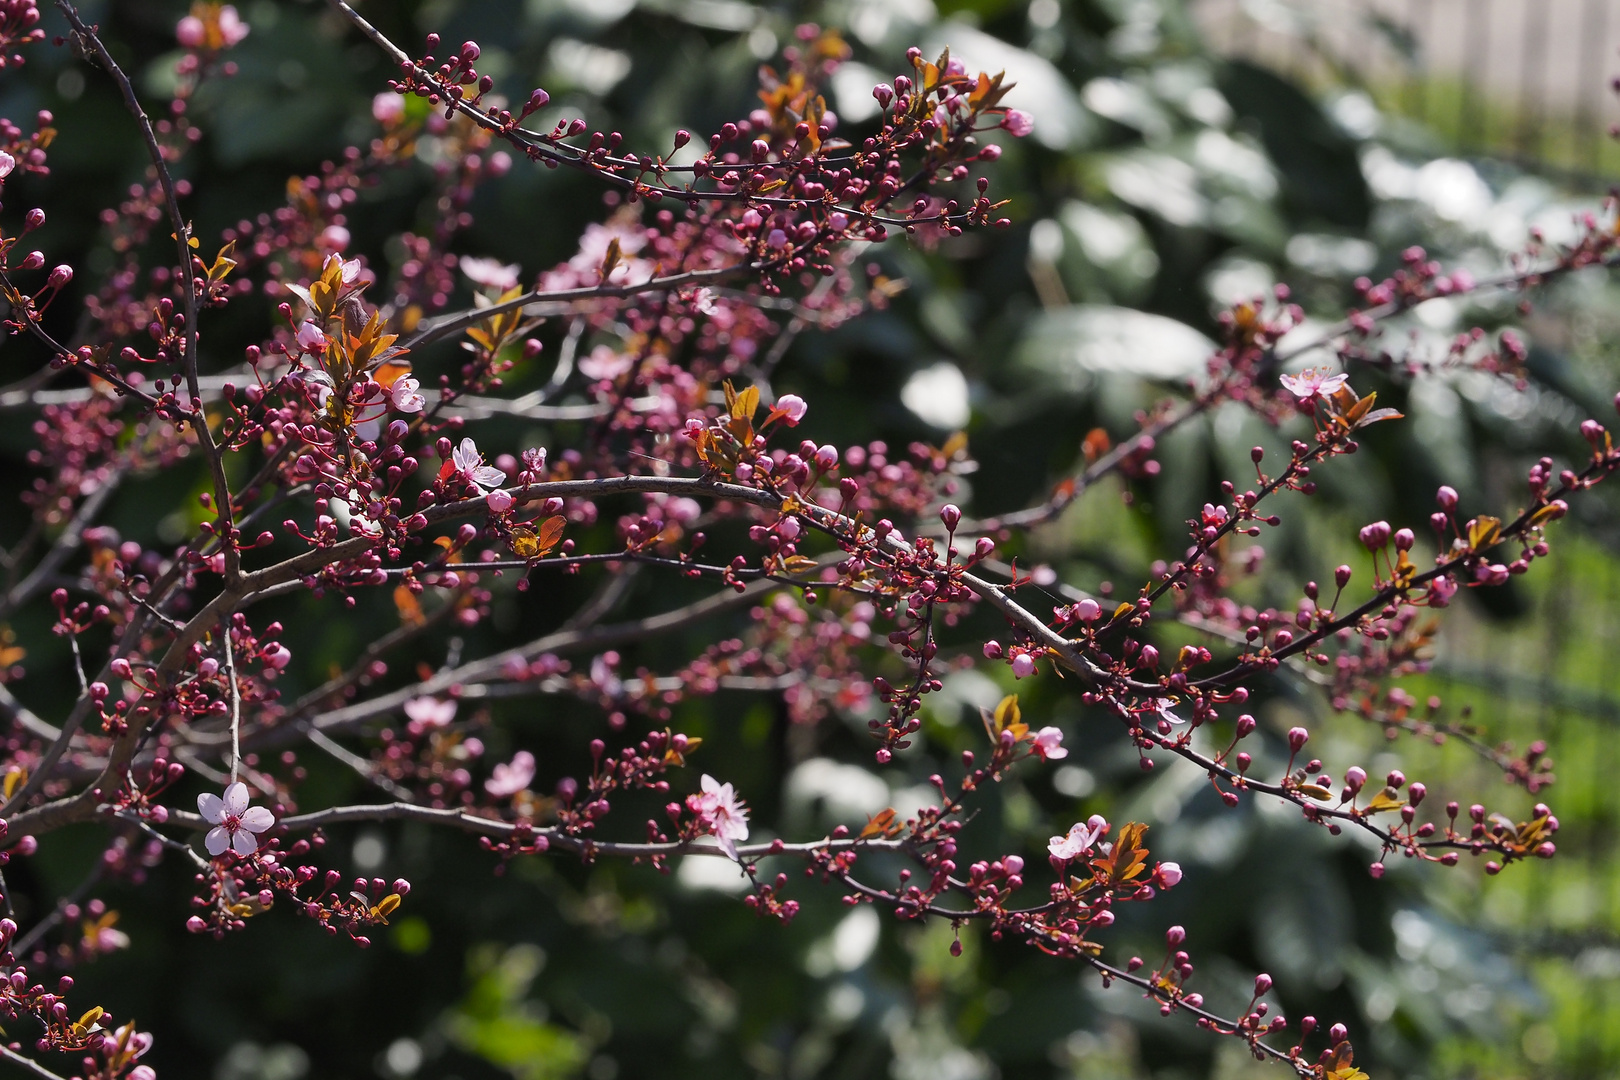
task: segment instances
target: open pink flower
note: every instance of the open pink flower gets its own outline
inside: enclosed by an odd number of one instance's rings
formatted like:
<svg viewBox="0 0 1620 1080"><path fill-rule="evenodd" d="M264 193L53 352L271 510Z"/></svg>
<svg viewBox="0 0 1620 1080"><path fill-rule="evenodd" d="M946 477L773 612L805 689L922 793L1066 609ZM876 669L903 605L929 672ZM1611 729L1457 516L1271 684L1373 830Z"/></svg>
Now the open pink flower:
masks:
<svg viewBox="0 0 1620 1080"><path fill-rule="evenodd" d="M503 471L484 464L482 457L472 437L466 437L452 452L452 459L455 468L467 482L486 492L498 487L506 481L506 475Z"/></svg>
<svg viewBox="0 0 1620 1080"><path fill-rule="evenodd" d="M319 352L324 350L329 342L324 332L313 322L306 320L297 329L295 336L296 343L303 352Z"/></svg>
<svg viewBox="0 0 1620 1080"><path fill-rule="evenodd" d="M1318 396L1327 397L1346 384L1348 377L1344 372L1329 376L1328 368L1307 368L1297 376L1283 375L1279 377L1280 383L1300 400L1307 400Z"/></svg>
<svg viewBox="0 0 1620 1080"><path fill-rule="evenodd" d="M1039 730L1034 737L1033 751L1044 760L1056 760L1068 756L1068 750L1061 746L1063 735L1060 729L1053 726L1048 726Z"/></svg>
<svg viewBox="0 0 1620 1080"><path fill-rule="evenodd" d="M1033 130L1034 123L1032 115L1022 110L1014 109L1008 109L1005 114L1001 126L1015 137L1021 138L1030 134Z"/></svg>
<svg viewBox="0 0 1620 1080"><path fill-rule="evenodd" d="M424 696L407 700L403 706L403 711L410 720L413 733L419 734L426 731L445 727L454 719L457 709L457 703L453 700L442 700L432 697Z"/></svg>
<svg viewBox="0 0 1620 1080"><path fill-rule="evenodd" d="M748 839L748 811L736 794L731 783L722 784L706 773L701 779L701 793L688 797L688 805L716 839L721 849L735 861L739 858L735 842Z"/></svg>
<svg viewBox="0 0 1620 1080"><path fill-rule="evenodd" d="M420 392L420 382L412 376L399 376L389 388L389 396L395 408L400 412L411 413L421 412L425 405L425 398Z"/></svg>
<svg viewBox="0 0 1620 1080"><path fill-rule="evenodd" d="M787 394L780 397L773 409L773 413L779 415L785 419L789 426L795 426L802 421L807 412L808 406L802 397L792 394Z"/></svg>
<svg viewBox="0 0 1620 1080"><path fill-rule="evenodd" d="M392 91L386 91L376 95L372 102L372 114L375 120L384 127L390 127L404 118L406 109L404 99L401 95Z"/></svg>
<svg viewBox="0 0 1620 1080"><path fill-rule="evenodd" d="M492 777L485 781L484 787L487 793L496 798L506 798L517 794L527 788L534 778L536 770L534 757L529 751L521 750L516 753L509 764L496 764L492 771Z"/></svg>
<svg viewBox="0 0 1620 1080"><path fill-rule="evenodd" d="M1073 825L1066 836L1055 836L1050 838L1048 849L1052 857L1066 861L1073 860L1091 849L1096 842L1109 828L1108 822L1100 815L1094 815L1085 823L1077 823Z"/></svg>
<svg viewBox="0 0 1620 1080"><path fill-rule="evenodd" d="M220 856L229 848L246 857L258 851L259 841L257 835L274 826L275 820L268 808L249 806L250 796L246 784L237 781L226 788L222 798L211 793L204 793L198 797L198 809L203 818L215 827L206 834L205 847L211 856Z"/></svg>
<svg viewBox="0 0 1620 1080"><path fill-rule="evenodd" d="M497 259L484 257L462 256L459 261L459 266L463 274L475 284L495 289L503 292L515 287L519 282L521 267L516 264L502 264Z"/></svg>

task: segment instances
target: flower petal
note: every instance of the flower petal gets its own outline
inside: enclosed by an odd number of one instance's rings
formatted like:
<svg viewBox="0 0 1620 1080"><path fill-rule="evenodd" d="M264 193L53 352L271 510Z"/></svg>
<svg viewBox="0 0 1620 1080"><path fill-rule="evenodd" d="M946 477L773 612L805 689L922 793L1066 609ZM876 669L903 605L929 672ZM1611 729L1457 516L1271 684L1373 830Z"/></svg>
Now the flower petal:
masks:
<svg viewBox="0 0 1620 1080"><path fill-rule="evenodd" d="M205 838L205 846L211 856L218 856L224 853L231 845L231 834L222 826L217 826L208 832Z"/></svg>
<svg viewBox="0 0 1620 1080"><path fill-rule="evenodd" d="M242 856L250 856L257 851L259 844L258 838L252 833L245 829L239 829L233 834L232 845L235 851Z"/></svg>
<svg viewBox="0 0 1620 1080"><path fill-rule="evenodd" d="M249 792L245 783L238 781L230 785L225 789L223 801L226 812L232 816L240 816L248 807L250 800Z"/></svg>
<svg viewBox="0 0 1620 1080"><path fill-rule="evenodd" d="M264 832L275 824L275 818L269 809L261 806L252 806L241 817L241 824L243 828L254 833Z"/></svg>
<svg viewBox="0 0 1620 1080"><path fill-rule="evenodd" d="M224 813L224 803L220 797L211 793L205 793L198 796L197 803L199 812L206 821L212 824L218 824L222 821Z"/></svg>

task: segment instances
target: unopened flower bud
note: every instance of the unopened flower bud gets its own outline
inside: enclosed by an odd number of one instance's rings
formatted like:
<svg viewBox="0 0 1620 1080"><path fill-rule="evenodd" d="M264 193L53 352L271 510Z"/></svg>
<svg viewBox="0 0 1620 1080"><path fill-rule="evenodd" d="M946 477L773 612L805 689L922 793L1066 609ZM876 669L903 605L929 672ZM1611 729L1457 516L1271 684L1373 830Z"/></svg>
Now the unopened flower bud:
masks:
<svg viewBox="0 0 1620 1080"><path fill-rule="evenodd" d="M1346 1041L1348 1037L1348 1029L1343 1023L1337 1023L1330 1028L1329 1038L1330 1042L1335 1046L1340 1043Z"/></svg>
<svg viewBox="0 0 1620 1080"><path fill-rule="evenodd" d="M1347 585L1351 578L1352 574L1352 569L1347 565L1341 565L1335 569L1334 576L1335 584L1337 588L1342 589Z"/></svg>
<svg viewBox="0 0 1620 1080"><path fill-rule="evenodd" d="M1362 528L1359 533L1360 540L1369 551L1376 551L1381 549L1388 543L1391 533L1391 526L1385 521L1377 521Z"/></svg>
<svg viewBox="0 0 1620 1080"><path fill-rule="evenodd" d="M1454 509L1458 502L1458 494L1456 490L1448 485L1439 487L1436 494L1436 501L1441 509L1448 512Z"/></svg>
<svg viewBox="0 0 1620 1080"><path fill-rule="evenodd" d="M1101 606L1093 599L1087 598L1080 601L1074 608L1075 614L1080 621L1089 623L1097 620L1101 614Z"/></svg>
<svg viewBox="0 0 1620 1080"><path fill-rule="evenodd" d="M873 87L872 95L882 109L886 110L892 102L895 96L894 88L888 84L882 83Z"/></svg>
<svg viewBox="0 0 1620 1080"><path fill-rule="evenodd" d="M1183 943L1186 937L1185 929L1179 925L1174 925L1167 930L1165 936L1168 947L1176 947Z"/></svg>
<svg viewBox="0 0 1620 1080"><path fill-rule="evenodd" d="M1269 992L1273 984L1272 978L1268 974L1262 973L1256 976L1254 983L1254 996L1259 997Z"/></svg>
<svg viewBox="0 0 1620 1080"><path fill-rule="evenodd" d="M987 558L994 550L996 544L990 537L980 536L975 544L975 557L980 560Z"/></svg>
<svg viewBox="0 0 1620 1080"><path fill-rule="evenodd" d="M961 510L954 504L948 503L940 509L940 518L948 531L954 531L961 520Z"/></svg>
<svg viewBox="0 0 1620 1080"><path fill-rule="evenodd" d="M1359 766L1352 766L1347 771L1345 777L1346 786L1354 792L1358 792L1365 784L1367 777L1365 770Z"/></svg>
<svg viewBox="0 0 1620 1080"><path fill-rule="evenodd" d="M1415 543L1415 535L1410 528L1402 528L1394 533L1393 537L1396 549L1400 551L1410 551Z"/></svg>
<svg viewBox="0 0 1620 1080"><path fill-rule="evenodd" d="M1305 745L1309 738L1309 732L1303 727L1295 726L1288 731L1288 742L1291 752L1297 754Z"/></svg>
<svg viewBox="0 0 1620 1080"><path fill-rule="evenodd" d="M1415 782L1409 787L1408 798L1409 804L1415 807L1421 803L1426 795L1426 785L1421 782Z"/></svg>
<svg viewBox="0 0 1620 1080"><path fill-rule="evenodd" d="M47 286L54 288L61 288L71 281L73 277L73 268L66 264L58 264L50 273L47 279Z"/></svg>
<svg viewBox="0 0 1620 1080"><path fill-rule="evenodd" d="M815 451L814 459L818 467L824 471L831 470L837 466L839 459L839 455L836 448L829 444L820 447Z"/></svg>

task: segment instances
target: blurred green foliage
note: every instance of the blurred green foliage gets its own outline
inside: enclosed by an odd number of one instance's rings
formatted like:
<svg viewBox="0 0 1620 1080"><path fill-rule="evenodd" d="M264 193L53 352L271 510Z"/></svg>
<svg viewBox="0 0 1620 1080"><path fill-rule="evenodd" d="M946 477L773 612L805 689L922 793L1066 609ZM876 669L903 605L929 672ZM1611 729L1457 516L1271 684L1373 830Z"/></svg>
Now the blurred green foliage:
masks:
<svg viewBox="0 0 1620 1080"><path fill-rule="evenodd" d="M890 243L874 255L910 286L890 309L794 346L777 386L807 396L818 440L937 440L965 425L981 463L972 509L988 513L1028 503L1074 465L1091 428L1128 435L1135 413L1199 370L1219 309L1287 282L1314 321L1331 321L1352 298L1352 278L1387 273L1414 242L1487 277L1535 226L1556 240L1591 200L1493 162L1433 157L1433 140L1358 90L1302 89L1281 74L1211 56L1174 0L851 0L754 6L730 0L400 0L361 8L409 50L430 30L483 45L482 65L514 99L543 84L554 107L656 149L678 125L703 133L751 109L754 72L804 18L847 27L856 55L829 95L847 133L871 121L870 86L901 71L908 44L1012 73L1037 119L1033 138L1008 144L992 180L1016 225L929 249ZM950 928L902 925L807 882L791 886L805 910L789 928L760 922L741 905L732 868L694 859L666 878L644 868L522 858L501 869L464 838L411 827L336 830L324 859L344 871L407 876L415 886L390 933L363 952L279 911L220 943L183 932L188 873L166 864L143 887L107 890L133 947L75 972L80 992L159 1035L150 1059L163 1077L614 1077L1191 1078L1281 1074L1063 963L962 930L963 956L950 957ZM1186 924L1203 994L1217 1010L1242 1009L1254 971L1275 974L1284 1013L1349 1021L1363 1067L1382 1077L1599 1077L1620 1069L1620 901L1616 892L1616 571L1614 500L1604 492L1581 504L1545 572L1450 613L1435 672L1409 688L1468 706L1487 741L1549 739L1559 762L1560 857L1500 876L1397 865L1375 883L1368 850L1251 801L1227 811L1197 775L1166 766L1146 776L1113 723L1087 712L1055 678L1019 687L1027 717L1063 726L1076 753L1060 768L1020 772L968 831L970 857L1018 850L1038 863L1047 836L1094 812L1148 821L1154 853L1184 862L1186 882L1116 925L1118 956L1158 957L1164 925ZM1273 575L1247 599L1281 603L1356 554L1355 527L1374 518L1421 525L1438 482L1453 483L1470 513L1514 508L1525 467L1542 453L1580 457L1574 422L1602 414L1618 373L1614 285L1594 274L1558 284L1525 316L1510 296L1433 302L1389 329L1388 346L1438 356L1457 330L1519 326L1532 343L1533 386L1523 394L1470 374L1412 384L1359 370L1354 382L1408 413L1320 475L1321 495L1263 538ZM184 166L201 235L279 204L286 179L371 136L369 105L389 66L322 4L252 2L236 79L211 86L194 107L207 135ZM930 706L924 748L879 775L870 768L862 716L791 732L777 703L734 695L682 705L676 728L705 739L700 768L735 781L754 809L757 833L802 837L926 795L924 778L980 739L976 711L1009 688L963 671ZM1242 483L1253 444L1279 451L1293 434L1226 408L1163 441L1156 481L1098 487L1018 552L1084 587L1134 590L1152 562L1181 548L1185 520L1229 477ZM109 265L91 208L114 206L144 162L129 122L102 76L47 46L0 84L0 115L52 108L61 130L49 181L16 186L7 216L38 203L51 217L36 243L57 258ZM538 269L571 256L582 225L605 212L589 179L521 165L479 195L462 248ZM601 720L586 706L546 699L492 707L491 754L534 748L544 785L577 766ZM299 652L289 693L350 659L393 618L384 597L334 621L315 600L284 600L286 621L320 630ZM170 78L176 3L88 4L156 100ZM401 174L365 194L350 220L357 244L385 274L401 257L383 238L426 223L425 176ZM1384 734L1335 718L1309 684L1279 677L1254 702L1269 733L1307 717L1327 748L1378 748ZM469 654L553 627L589 584L548 580L543 603L502 593L492 624L466 636ZM38 909L76 884L98 851L87 831L7 870L21 905ZM177 506L203 479L180 469L115 502L111 521L129 536L165 536L180 523L150 520L150 505ZM1485 790L1498 782L1465 749L1395 745L1438 789ZM270 326L270 305L245 301L209 325L218 367ZM367 797L341 766L309 757L308 802ZM633 663L670 668L720 633L718 626L638 648ZM40 653L18 693L45 710L52 663L68 685L64 655ZM485 444L566 446L570 430L507 427ZM641 580L631 599L671 607L689 595L681 583ZM20 462L27 431L7 424L0 453ZM1255 767L1275 771L1287 755L1274 739ZM13 465L2 482L13 499L27 471ZM626 804L615 816L634 822L657 807Z"/></svg>

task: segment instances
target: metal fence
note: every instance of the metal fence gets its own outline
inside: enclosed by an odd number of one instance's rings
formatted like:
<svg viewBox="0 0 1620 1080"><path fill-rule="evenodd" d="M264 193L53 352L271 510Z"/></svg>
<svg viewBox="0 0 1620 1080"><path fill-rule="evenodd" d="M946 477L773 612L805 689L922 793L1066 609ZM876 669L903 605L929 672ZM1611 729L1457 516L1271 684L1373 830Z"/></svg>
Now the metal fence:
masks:
<svg viewBox="0 0 1620 1080"><path fill-rule="evenodd" d="M1260 61L1314 84L1333 83L1362 87L1387 110L1419 120L1438 135L1447 150L1506 157L1596 179L1620 167L1620 151L1609 129L1620 121L1620 100L1609 83L1620 71L1620 0L1193 0L1191 12L1219 53Z"/></svg>

